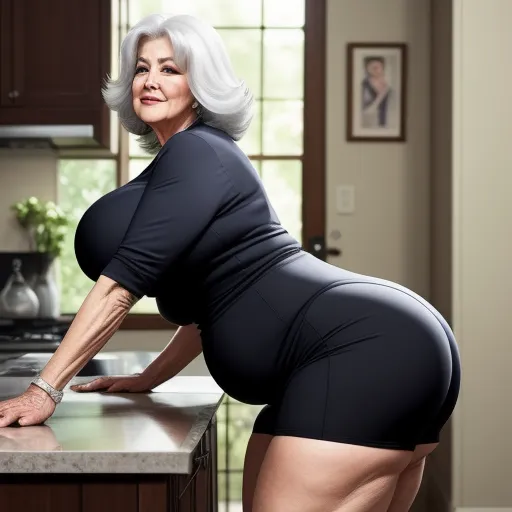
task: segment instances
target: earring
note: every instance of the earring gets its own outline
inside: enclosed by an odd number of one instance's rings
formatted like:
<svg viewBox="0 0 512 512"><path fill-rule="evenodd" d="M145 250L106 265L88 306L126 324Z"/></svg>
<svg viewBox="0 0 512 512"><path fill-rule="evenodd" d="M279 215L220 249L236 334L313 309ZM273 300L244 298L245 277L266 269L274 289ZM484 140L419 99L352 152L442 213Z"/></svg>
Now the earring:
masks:
<svg viewBox="0 0 512 512"><path fill-rule="evenodd" d="M192 108L195 109L198 107L198 102L196 101L194 101L193 105L192 103Z"/></svg>

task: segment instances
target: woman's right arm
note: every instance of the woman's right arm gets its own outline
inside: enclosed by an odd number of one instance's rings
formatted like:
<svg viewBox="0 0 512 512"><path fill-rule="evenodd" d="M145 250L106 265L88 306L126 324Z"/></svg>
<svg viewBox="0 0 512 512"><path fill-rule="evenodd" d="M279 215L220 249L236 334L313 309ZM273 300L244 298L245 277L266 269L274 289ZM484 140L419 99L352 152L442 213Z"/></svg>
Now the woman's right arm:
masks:
<svg viewBox="0 0 512 512"><path fill-rule="evenodd" d="M141 376L151 389L154 388L173 377L181 371L202 352L202 348L200 332L196 325L180 326L166 347L158 356L144 371Z"/></svg>

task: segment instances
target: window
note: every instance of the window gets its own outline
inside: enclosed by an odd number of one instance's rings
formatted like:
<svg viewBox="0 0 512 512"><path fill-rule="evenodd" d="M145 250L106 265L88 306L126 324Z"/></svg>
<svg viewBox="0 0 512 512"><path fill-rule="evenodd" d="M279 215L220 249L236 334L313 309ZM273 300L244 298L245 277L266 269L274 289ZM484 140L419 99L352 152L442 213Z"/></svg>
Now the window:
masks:
<svg viewBox="0 0 512 512"><path fill-rule="evenodd" d="M126 23L130 26L146 14L157 12L177 14L182 13L196 15L216 27L225 43L237 75L245 80L255 96L255 114L250 130L239 143L261 176L271 201L284 227L301 242L302 235L302 193L304 78L304 44L305 0L120 0L120 28L122 32ZM64 208L71 208L75 224L88 206L101 195L133 178L143 171L151 160L137 146L134 136L123 134L119 149L129 157L109 160L61 160L59 170L60 202ZM242 404L228 397L221 406L218 417L219 469L219 512L241 512L242 470L245 450L254 420L261 407ZM62 282L66 285L62 292L63 312L74 312L80 306L92 284L77 268L73 250L73 237L70 235L61 263ZM133 311L137 313L154 313L156 309L153 299L142 299ZM127 160L126 168L116 168Z"/></svg>

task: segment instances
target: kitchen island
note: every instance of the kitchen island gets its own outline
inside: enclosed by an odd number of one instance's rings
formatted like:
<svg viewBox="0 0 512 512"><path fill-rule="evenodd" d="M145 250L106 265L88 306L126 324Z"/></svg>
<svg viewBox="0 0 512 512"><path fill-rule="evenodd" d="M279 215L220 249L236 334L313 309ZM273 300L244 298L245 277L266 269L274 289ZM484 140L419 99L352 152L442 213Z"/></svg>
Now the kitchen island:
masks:
<svg viewBox="0 0 512 512"><path fill-rule="evenodd" d="M216 474L216 412L224 394L210 377L183 377L174 378L158 387L151 393L132 394L128 393L77 393L67 389L53 416L42 426L0 428L0 510L31 512L197 512L217 510ZM30 377L0 377L0 401L19 395L29 385ZM68 385L91 380L90 377L76 377Z"/></svg>

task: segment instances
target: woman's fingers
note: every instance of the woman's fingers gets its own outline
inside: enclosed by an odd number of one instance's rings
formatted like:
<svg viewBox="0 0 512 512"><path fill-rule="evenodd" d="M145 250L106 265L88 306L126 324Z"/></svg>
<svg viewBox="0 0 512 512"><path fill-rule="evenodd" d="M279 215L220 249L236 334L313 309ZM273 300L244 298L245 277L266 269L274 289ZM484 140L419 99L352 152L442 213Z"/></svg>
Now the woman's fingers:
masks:
<svg viewBox="0 0 512 512"><path fill-rule="evenodd" d="M18 422L20 425L25 426L41 425L50 417L53 412L52 410L45 407L46 408L41 409L31 410L21 412Z"/></svg>
<svg viewBox="0 0 512 512"><path fill-rule="evenodd" d="M17 416L12 414L6 411L2 413L0 413L0 427L5 427L9 426L17 420L18 418Z"/></svg>
<svg viewBox="0 0 512 512"><path fill-rule="evenodd" d="M110 386L111 382L111 378L107 377L101 377L87 383L70 386L71 390L79 392L88 392L97 391L102 389L106 389Z"/></svg>
<svg viewBox="0 0 512 512"><path fill-rule="evenodd" d="M71 390L79 392L88 392L101 390L109 393L118 392L133 392L145 389L145 386L139 382L139 375L134 375L130 376L106 376L98 378L88 383L70 386Z"/></svg>
<svg viewBox="0 0 512 512"><path fill-rule="evenodd" d="M15 399L11 399L0 403L0 427L8 426L15 422L20 416L19 411L19 400Z"/></svg>
<svg viewBox="0 0 512 512"><path fill-rule="evenodd" d="M23 426L28 426L37 425L42 423L48 418L43 418L38 415L34 415L33 413L29 413L24 415L23 415L18 419L18 423Z"/></svg>
<svg viewBox="0 0 512 512"><path fill-rule="evenodd" d="M0 409L0 428L9 426L18 421L20 425L24 425L23 421L20 421L23 416L31 412L31 408L26 404L24 404L22 400L19 396L17 399L11 400L10 399L8 407Z"/></svg>

